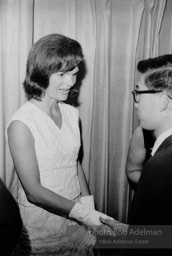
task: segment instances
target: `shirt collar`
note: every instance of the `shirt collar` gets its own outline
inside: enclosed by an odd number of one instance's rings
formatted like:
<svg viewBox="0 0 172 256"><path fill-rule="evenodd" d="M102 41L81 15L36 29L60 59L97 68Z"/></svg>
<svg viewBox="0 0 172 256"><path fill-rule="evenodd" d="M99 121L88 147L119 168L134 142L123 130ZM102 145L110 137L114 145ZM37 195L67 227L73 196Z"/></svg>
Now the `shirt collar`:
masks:
<svg viewBox="0 0 172 256"><path fill-rule="evenodd" d="M156 140L152 149L151 155L153 156L156 152L161 144L162 144L165 139L171 135L172 135L172 128L171 128L167 130L160 135Z"/></svg>

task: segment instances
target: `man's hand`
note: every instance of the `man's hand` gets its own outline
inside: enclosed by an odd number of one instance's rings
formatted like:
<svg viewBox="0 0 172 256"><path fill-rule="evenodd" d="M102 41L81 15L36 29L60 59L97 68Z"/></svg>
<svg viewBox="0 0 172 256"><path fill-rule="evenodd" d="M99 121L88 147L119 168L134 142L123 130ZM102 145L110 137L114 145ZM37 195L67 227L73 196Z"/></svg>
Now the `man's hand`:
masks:
<svg viewBox="0 0 172 256"><path fill-rule="evenodd" d="M109 235L113 232L112 231L111 227L107 226L109 225L103 224L97 228L96 231L97 232L101 234L108 235ZM100 219L106 220L104 218L100 217Z"/></svg>
<svg viewBox="0 0 172 256"><path fill-rule="evenodd" d="M127 231L128 229L128 225L124 223L122 223L116 220L111 218L107 219L105 219L101 217L100 218L101 223L105 224L106 225L112 229L110 230L123 230Z"/></svg>

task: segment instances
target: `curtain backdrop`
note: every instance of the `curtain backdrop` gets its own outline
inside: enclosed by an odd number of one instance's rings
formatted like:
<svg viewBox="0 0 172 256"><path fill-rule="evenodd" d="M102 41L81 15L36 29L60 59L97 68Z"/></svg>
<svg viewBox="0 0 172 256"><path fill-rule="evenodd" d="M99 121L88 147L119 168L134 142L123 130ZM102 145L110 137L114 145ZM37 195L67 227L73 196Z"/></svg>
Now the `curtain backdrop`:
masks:
<svg viewBox="0 0 172 256"><path fill-rule="evenodd" d="M106 213L122 221L126 221L128 205L129 188L125 173L126 158L130 139L135 121L133 114L133 102L131 94L137 77L135 69L138 60L147 57L158 56L159 52L159 36L166 4L166 0L66 0L0 0L0 134L1 138L0 145L0 175L15 196L17 191L17 184L9 151L5 137L5 128L12 114L26 99L21 85L24 79L27 55L32 44L44 35L52 33L60 33L78 40L82 46L85 58L85 66L82 70L83 76L80 86L80 92L77 104L80 113L82 133L82 163L91 191L95 198L97 209ZM71 99L71 102L76 103L76 99Z"/></svg>
<svg viewBox="0 0 172 256"><path fill-rule="evenodd" d="M17 184L16 175L13 169L13 164L9 150L8 145L5 134L5 129L8 122L10 118L16 109L24 102L25 98L22 88L22 83L24 79L25 73L26 61L29 50L32 44L33 16L33 1L31 0L17 1L19 0L0 0L0 139L0 176L6 184L14 194L16 197L17 191Z"/></svg>

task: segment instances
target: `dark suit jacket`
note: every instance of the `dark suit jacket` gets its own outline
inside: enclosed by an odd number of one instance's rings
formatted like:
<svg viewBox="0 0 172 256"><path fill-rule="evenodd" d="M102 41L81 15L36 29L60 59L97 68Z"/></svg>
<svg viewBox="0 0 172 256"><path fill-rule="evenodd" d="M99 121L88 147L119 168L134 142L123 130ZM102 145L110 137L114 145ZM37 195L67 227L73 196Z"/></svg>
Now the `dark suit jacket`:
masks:
<svg viewBox="0 0 172 256"><path fill-rule="evenodd" d="M153 157L150 158L145 164L142 170L141 176L135 192L131 213L129 220L129 231L135 227L137 230L137 225L172 225L172 136L169 136L160 146ZM158 249L132 249L124 250L123 255L135 255L139 256L144 255L168 255L172 256L172 249Z"/></svg>
<svg viewBox="0 0 172 256"><path fill-rule="evenodd" d="M12 196L2 181L0 179L0 255L2 256L6 256L10 255L14 248L18 240L21 231L22 225L22 223L19 211L17 204Z"/></svg>
<svg viewBox="0 0 172 256"><path fill-rule="evenodd" d="M172 225L172 136L169 136L160 146L155 155L148 160L144 166L142 172L139 182L136 189L133 204L133 208L131 212L130 224L151 225Z"/></svg>

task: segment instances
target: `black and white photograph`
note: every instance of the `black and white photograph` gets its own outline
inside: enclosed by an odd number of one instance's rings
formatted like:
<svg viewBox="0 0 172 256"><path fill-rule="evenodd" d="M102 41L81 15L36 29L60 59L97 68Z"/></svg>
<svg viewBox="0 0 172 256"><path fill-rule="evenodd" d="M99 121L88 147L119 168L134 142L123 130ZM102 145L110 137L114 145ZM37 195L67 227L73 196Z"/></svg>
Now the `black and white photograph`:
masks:
<svg viewBox="0 0 172 256"><path fill-rule="evenodd" d="M165 255L172 256L172 78L172 0L0 0L0 256L128 256Z"/></svg>

